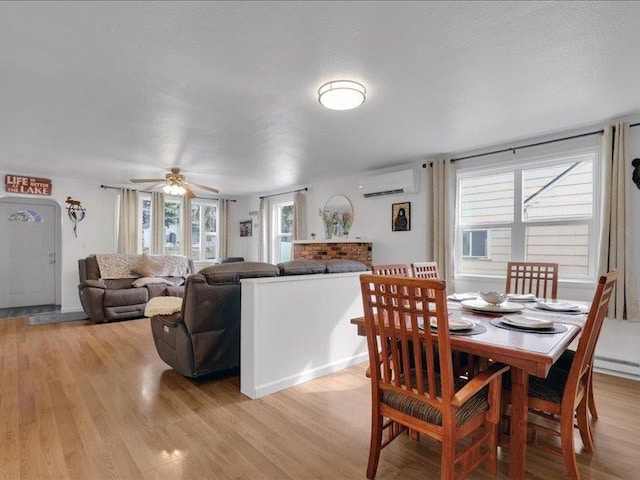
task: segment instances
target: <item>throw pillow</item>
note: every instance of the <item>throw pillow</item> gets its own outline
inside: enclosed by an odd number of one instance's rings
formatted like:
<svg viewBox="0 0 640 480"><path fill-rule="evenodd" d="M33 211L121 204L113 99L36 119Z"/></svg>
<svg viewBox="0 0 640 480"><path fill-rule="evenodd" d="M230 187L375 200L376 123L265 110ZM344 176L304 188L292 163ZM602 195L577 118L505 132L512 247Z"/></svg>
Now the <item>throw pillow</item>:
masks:
<svg viewBox="0 0 640 480"><path fill-rule="evenodd" d="M303 260L299 259L276 264L280 271L280 275L286 276L287 275L299 275L310 274L325 273L327 268L324 263L314 260Z"/></svg>
<svg viewBox="0 0 640 480"><path fill-rule="evenodd" d="M175 284L169 280L159 277L141 277L132 282L132 285L137 288L145 286L151 284L164 284L172 286Z"/></svg>
<svg viewBox="0 0 640 480"><path fill-rule="evenodd" d="M357 261L353 260L341 259L333 259L325 261L327 273L340 273L368 271L368 267L364 263Z"/></svg>
<svg viewBox="0 0 640 480"><path fill-rule="evenodd" d="M138 261L137 260L131 268L132 272L139 275L143 277L152 277L162 270L162 264L156 261L147 255L143 254Z"/></svg>

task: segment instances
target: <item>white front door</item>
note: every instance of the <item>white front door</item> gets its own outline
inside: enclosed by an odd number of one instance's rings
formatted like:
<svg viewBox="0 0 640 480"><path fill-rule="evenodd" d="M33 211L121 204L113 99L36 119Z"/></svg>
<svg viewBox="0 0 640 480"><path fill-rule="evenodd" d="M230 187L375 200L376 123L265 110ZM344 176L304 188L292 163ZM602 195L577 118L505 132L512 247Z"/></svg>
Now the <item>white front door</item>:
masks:
<svg viewBox="0 0 640 480"><path fill-rule="evenodd" d="M0 308L12 308L17 307L55 304L55 280L56 271L55 264L55 208L51 205L28 203L10 203L0 202Z"/></svg>

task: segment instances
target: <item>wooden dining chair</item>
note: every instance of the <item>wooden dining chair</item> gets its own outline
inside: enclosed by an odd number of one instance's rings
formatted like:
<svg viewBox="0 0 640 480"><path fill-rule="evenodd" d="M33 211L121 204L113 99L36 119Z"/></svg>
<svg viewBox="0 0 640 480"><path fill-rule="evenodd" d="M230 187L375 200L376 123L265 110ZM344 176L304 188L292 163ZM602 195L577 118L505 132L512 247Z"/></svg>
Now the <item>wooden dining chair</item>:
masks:
<svg viewBox="0 0 640 480"><path fill-rule="evenodd" d="M437 262L415 262L411 264L411 270L413 278L434 279L438 279L439 277L438 266Z"/></svg>
<svg viewBox="0 0 640 480"><path fill-rule="evenodd" d="M537 434L542 431L560 436L561 447L560 452L550 447L553 451L562 455L570 478L576 480L580 478L575 457L573 431L575 419L586 452L593 453L594 444L587 412L593 360L596 345L608 307L609 301L618 275L615 270L600 278L572 363L568 370L554 364L546 378L531 376L529 380L528 403L529 411L543 417L546 421L555 420L559 426L559 430L554 430L548 426L535 423L530 424L533 430L533 442L537 443ZM505 404L509 401L510 380L505 378Z"/></svg>
<svg viewBox="0 0 640 480"><path fill-rule="evenodd" d="M407 264L381 264L379 265L372 265L371 270L372 274L377 275L408 277L409 275L409 270Z"/></svg>
<svg viewBox="0 0 640 480"><path fill-rule="evenodd" d="M372 420L367 478L374 480L382 450L404 430L426 434L442 443L440 479L447 480L464 477L485 460L487 471L497 473L497 444L502 374L510 367L496 363L469 381L454 377L452 363L445 288L444 281L372 275L361 275L361 283L366 333L371 368ZM429 325L433 318L437 323L437 340L433 337Z"/></svg>
<svg viewBox="0 0 640 480"><path fill-rule="evenodd" d="M519 294L533 294L539 298L544 298L557 299L558 281L558 263L528 262L508 262L505 292Z"/></svg>

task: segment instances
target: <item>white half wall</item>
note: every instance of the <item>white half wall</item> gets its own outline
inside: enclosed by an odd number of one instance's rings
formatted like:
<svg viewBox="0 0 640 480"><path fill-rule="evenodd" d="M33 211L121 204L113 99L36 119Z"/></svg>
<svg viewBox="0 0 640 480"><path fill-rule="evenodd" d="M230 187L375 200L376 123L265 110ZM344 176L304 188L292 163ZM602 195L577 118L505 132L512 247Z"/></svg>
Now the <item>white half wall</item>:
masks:
<svg viewBox="0 0 640 480"><path fill-rule="evenodd" d="M349 319L363 315L359 277L360 273L324 274L246 279L242 280L240 384L242 393L253 399L314 379L366 360L368 356L365 338L357 335L357 329Z"/></svg>

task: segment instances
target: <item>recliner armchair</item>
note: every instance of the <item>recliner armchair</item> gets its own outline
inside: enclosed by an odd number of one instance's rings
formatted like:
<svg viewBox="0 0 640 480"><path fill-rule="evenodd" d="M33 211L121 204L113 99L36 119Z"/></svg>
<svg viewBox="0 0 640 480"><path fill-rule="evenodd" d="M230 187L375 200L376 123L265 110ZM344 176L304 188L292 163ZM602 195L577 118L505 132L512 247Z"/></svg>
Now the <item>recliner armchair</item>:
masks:
<svg viewBox="0 0 640 480"><path fill-rule="evenodd" d="M192 378L211 373L229 370L239 367L240 361L240 339L241 287L240 282L241 278L271 277L278 276L279 271L277 267L271 264L258 262L236 262L216 265L206 268L187 278L181 312L168 315L158 315L151 318L152 333L158 353L165 362L180 374Z"/></svg>

